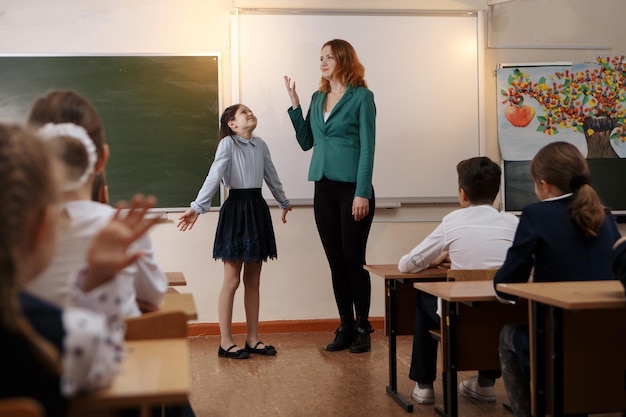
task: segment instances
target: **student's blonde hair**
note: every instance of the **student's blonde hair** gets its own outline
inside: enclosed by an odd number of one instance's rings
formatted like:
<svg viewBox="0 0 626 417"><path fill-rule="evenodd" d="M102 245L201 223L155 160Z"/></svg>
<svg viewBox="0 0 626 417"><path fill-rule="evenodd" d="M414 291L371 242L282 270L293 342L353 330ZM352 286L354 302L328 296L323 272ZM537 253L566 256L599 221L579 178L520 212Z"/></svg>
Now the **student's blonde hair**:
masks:
<svg viewBox="0 0 626 417"><path fill-rule="evenodd" d="M575 146L567 142L552 142L541 149L530 162L530 171L534 181L538 183L542 180L556 187L564 193L574 193L574 198L571 208L571 217L586 237L597 237L604 222L608 209L603 205L595 191L590 184L590 171L586 159Z"/></svg>
<svg viewBox="0 0 626 417"><path fill-rule="evenodd" d="M45 368L60 374L60 361L56 349L34 331L25 318L18 304L18 293L22 284L18 281L17 260L18 252L30 250L33 243L27 240L49 206L58 200L58 193L52 169L52 160L44 143L37 137L17 127L0 125L0 325L8 332L23 336L31 345L36 356Z"/></svg>

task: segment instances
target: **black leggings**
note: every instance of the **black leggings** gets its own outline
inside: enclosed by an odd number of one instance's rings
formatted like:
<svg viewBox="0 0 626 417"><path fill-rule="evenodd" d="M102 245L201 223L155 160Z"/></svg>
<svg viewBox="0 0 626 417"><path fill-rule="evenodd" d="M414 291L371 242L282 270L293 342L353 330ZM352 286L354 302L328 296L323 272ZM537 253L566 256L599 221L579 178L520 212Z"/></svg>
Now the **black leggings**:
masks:
<svg viewBox="0 0 626 417"><path fill-rule="evenodd" d="M374 192L369 200L369 213L365 218L359 221L355 221L352 212L352 207L356 185L355 183L332 181L325 178L315 183L314 208L316 225L320 236L331 271L333 288L336 302L342 322L353 320L355 312L360 326L370 325L368 321L371 298L371 285L369 273L362 268L365 263L366 246L375 210L375 203Z"/></svg>

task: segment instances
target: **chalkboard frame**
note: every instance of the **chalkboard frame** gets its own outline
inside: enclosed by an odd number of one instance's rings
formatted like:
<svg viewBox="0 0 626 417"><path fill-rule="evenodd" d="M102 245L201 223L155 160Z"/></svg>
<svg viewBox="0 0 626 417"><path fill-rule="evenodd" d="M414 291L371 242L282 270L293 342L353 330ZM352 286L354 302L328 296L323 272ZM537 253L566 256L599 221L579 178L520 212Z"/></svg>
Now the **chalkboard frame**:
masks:
<svg viewBox="0 0 626 417"><path fill-rule="evenodd" d="M25 123L33 99L53 89L71 89L85 95L94 105L102 118L111 154L106 170L111 202L130 199L134 193L154 194L159 199L158 208L167 211L188 206L195 196L210 167L218 141L219 113L221 106L221 60L219 54L87 54L65 55L41 54L0 54L0 123ZM213 198L212 205L218 206L222 198L221 193Z"/></svg>

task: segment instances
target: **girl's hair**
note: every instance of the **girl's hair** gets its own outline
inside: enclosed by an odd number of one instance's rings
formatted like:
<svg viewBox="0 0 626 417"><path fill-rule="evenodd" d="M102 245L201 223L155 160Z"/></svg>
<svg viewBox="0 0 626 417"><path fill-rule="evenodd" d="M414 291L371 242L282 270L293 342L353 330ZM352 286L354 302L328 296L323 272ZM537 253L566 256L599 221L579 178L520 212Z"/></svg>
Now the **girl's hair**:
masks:
<svg viewBox="0 0 626 417"><path fill-rule="evenodd" d="M226 108L222 114L220 118L219 138L220 140L228 136L232 136L235 134L232 130L228 125L228 121L234 120L237 112L241 106L241 104L235 104Z"/></svg>
<svg viewBox="0 0 626 417"><path fill-rule="evenodd" d="M590 184L590 173L586 159L574 145L566 142L553 142L540 149L530 163L530 172L536 184L542 180L556 187L563 193L574 193L574 200L571 207L571 217L575 223L587 237L597 237L604 222L608 210L601 202L597 194Z"/></svg>
<svg viewBox="0 0 626 417"><path fill-rule="evenodd" d="M98 160L102 159L103 151L103 146L106 139L103 124L95 108L89 100L77 92L69 90L54 90L34 101L28 119L28 123L33 126L38 128L48 123L71 123L83 127L87 132L96 147L96 151L98 156Z"/></svg>
<svg viewBox="0 0 626 417"><path fill-rule="evenodd" d="M367 88L367 84L364 79L365 69L359 60L356 51L350 43L344 40L338 39L334 39L325 43L321 49L329 45L336 61L336 67L333 73L333 78L343 85L355 87L363 87ZM327 93L330 92L330 82L322 77L320 84L319 91Z"/></svg>
<svg viewBox="0 0 626 417"><path fill-rule="evenodd" d="M57 351L49 343L35 332L24 317L18 303L18 292L22 285L18 280L17 261L16 257L21 250L28 251L32 243L26 240L48 206L58 200L58 193L52 169L52 162L45 145L39 138L17 127L0 124L0 325L7 331L22 335L31 345L41 363L49 370L60 373L60 364Z"/></svg>

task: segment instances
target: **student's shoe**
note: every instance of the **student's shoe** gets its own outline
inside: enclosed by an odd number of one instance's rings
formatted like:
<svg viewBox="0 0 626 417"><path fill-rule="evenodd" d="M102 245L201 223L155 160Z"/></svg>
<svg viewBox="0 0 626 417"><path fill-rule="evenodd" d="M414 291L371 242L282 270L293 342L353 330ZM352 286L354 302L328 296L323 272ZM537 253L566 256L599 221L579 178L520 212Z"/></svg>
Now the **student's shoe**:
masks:
<svg viewBox="0 0 626 417"><path fill-rule="evenodd" d="M475 375L463 381L459 385L459 391L463 394L469 397L485 402L495 402L496 400L495 390L493 386L489 386L483 387L479 385L478 380L478 375Z"/></svg>
<svg viewBox="0 0 626 417"><path fill-rule="evenodd" d="M432 384L423 384L423 388L421 388L419 383L416 383L414 388L412 392L412 398L417 402L421 404L429 405L434 403L434 392Z"/></svg>
<svg viewBox="0 0 626 417"><path fill-rule="evenodd" d="M249 353L260 354L258 355L268 356L272 356L277 354L277 352L273 345L266 345L262 348L258 348L258 346L264 344L263 342L259 341L252 347L246 342L245 346L245 350Z"/></svg>
<svg viewBox="0 0 626 417"><path fill-rule="evenodd" d="M233 350L236 346L237 345L233 345L228 348L228 349L225 350L220 346L218 350L218 357L221 357L235 359L247 359L249 356L249 354L245 349Z"/></svg>

